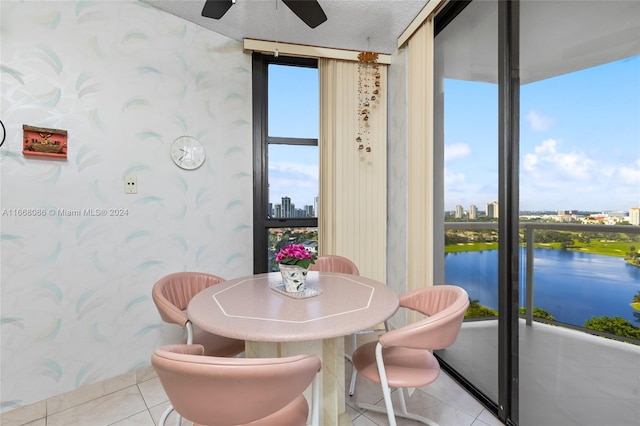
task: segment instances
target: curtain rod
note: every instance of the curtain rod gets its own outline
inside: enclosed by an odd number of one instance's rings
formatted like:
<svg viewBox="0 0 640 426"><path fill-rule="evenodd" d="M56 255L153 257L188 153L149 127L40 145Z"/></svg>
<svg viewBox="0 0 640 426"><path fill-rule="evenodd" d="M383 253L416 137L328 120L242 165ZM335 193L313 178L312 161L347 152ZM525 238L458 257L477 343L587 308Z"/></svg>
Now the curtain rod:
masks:
<svg viewBox="0 0 640 426"><path fill-rule="evenodd" d="M335 59L358 62L358 56L361 52L355 51L314 46L302 45L278 42L244 38L244 49L248 50L275 54L276 50L280 54L291 56L303 57ZM391 55L379 53L377 63L387 65L391 64Z"/></svg>

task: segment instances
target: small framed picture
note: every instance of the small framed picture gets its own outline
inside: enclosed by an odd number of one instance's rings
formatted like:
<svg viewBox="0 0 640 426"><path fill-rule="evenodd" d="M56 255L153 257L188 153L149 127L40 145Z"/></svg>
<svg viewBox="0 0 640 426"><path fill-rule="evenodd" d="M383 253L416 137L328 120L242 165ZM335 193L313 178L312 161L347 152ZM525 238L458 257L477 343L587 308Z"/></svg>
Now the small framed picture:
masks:
<svg viewBox="0 0 640 426"><path fill-rule="evenodd" d="M23 125L23 155L44 156L63 158L67 158L67 131L63 130L37 127L27 125Z"/></svg>

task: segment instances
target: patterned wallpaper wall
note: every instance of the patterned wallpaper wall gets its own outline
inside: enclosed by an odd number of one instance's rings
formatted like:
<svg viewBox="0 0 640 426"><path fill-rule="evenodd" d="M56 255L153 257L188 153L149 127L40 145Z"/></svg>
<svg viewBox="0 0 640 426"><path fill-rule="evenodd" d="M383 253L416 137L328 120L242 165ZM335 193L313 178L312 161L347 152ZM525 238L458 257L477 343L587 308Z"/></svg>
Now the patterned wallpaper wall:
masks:
<svg viewBox="0 0 640 426"><path fill-rule="evenodd" d="M387 284L398 294L406 293L407 285L407 162L407 91L406 87L407 57L406 48L394 52L388 74L388 147L387 160L388 164L387 179L387 212L388 218L387 235ZM404 310L400 310L391 321L394 326L401 326L405 324Z"/></svg>
<svg viewBox="0 0 640 426"><path fill-rule="evenodd" d="M177 326L163 324L150 297L152 284L163 275L181 270L199 270L231 278L252 273L252 157L250 56L239 43L136 1L4 1L0 2L1 96L0 116L7 128L7 140L0 150L2 215L0 225L1 270L0 307L1 412L34 402L147 365L153 348L163 343L176 341L182 334ZM22 124L67 130L69 147L67 160L22 156ZM196 171L185 171L172 164L168 153L171 142L181 134L198 137L207 150L207 162ZM138 194L124 194L124 176L137 176ZM87 215L83 209L100 210L99 215Z"/></svg>

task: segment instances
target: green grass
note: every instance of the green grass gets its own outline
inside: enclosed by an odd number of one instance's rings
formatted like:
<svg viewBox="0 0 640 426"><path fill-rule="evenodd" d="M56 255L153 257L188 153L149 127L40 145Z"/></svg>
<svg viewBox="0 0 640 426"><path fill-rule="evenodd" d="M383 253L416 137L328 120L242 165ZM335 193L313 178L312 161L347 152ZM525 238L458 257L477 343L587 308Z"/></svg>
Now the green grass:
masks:
<svg viewBox="0 0 640 426"><path fill-rule="evenodd" d="M498 242L492 243L477 242L475 243L463 243L445 246L445 253L466 252L471 251L498 250Z"/></svg>
<svg viewBox="0 0 640 426"><path fill-rule="evenodd" d="M631 242L615 241L605 240L607 241L599 241L591 240L590 244L576 242L574 246L568 250L594 254L598 254L619 257L624 257L626 253L630 251L630 247L633 246L640 249L640 244ZM470 251L498 250L498 243L472 242L474 243L462 243L445 246L445 253L465 252ZM535 248L562 249L561 243L550 243L544 244L536 243Z"/></svg>
<svg viewBox="0 0 640 426"><path fill-rule="evenodd" d="M574 246L568 249L569 250L588 253L619 257L624 257L630 250L631 245L638 248L640 244L636 243L610 240L591 240L589 244L577 242L575 242ZM561 249L562 247L561 243L540 244L536 243L535 248L546 248Z"/></svg>

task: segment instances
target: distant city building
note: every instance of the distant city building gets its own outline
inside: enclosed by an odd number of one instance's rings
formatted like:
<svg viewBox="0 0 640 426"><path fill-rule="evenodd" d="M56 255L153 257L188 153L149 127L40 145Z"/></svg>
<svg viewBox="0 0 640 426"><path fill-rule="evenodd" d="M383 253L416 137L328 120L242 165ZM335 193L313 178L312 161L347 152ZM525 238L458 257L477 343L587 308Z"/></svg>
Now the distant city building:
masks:
<svg viewBox="0 0 640 426"><path fill-rule="evenodd" d="M319 211L319 197L317 196L315 197L314 198L314 212L313 216L316 217Z"/></svg>
<svg viewBox="0 0 640 426"><path fill-rule="evenodd" d="M293 217L293 213L291 201L290 197L281 197L281 203L282 209L281 213L283 215L278 217Z"/></svg>
<svg viewBox="0 0 640 426"><path fill-rule="evenodd" d="M456 205L455 212L455 218L461 219L464 215L464 211L462 206L460 205Z"/></svg>
<svg viewBox="0 0 640 426"><path fill-rule="evenodd" d="M634 207L629 210L629 221L632 225L639 226L640 226L640 207Z"/></svg>
<svg viewBox="0 0 640 426"><path fill-rule="evenodd" d="M497 201L495 201L491 203L487 203L486 208L486 213L487 217L492 218L498 218L499 216L499 212L498 208L499 206Z"/></svg>
<svg viewBox="0 0 640 426"><path fill-rule="evenodd" d="M557 210L556 220L560 222L574 222L577 218L578 211L576 210Z"/></svg>
<svg viewBox="0 0 640 426"><path fill-rule="evenodd" d="M304 214L303 217L314 217L314 210L313 206L309 205L305 205L303 210Z"/></svg>
<svg viewBox="0 0 640 426"><path fill-rule="evenodd" d="M473 220L477 219L478 215L478 213L477 206L472 204L470 207L469 212L469 219Z"/></svg>
<svg viewBox="0 0 640 426"><path fill-rule="evenodd" d="M317 207L317 201L318 197L315 197L314 201L314 205L306 205L302 208L296 208L295 204L291 202L291 198L287 196L283 196L280 204L275 204L269 203L268 210L270 217L277 218L293 218L316 217Z"/></svg>

